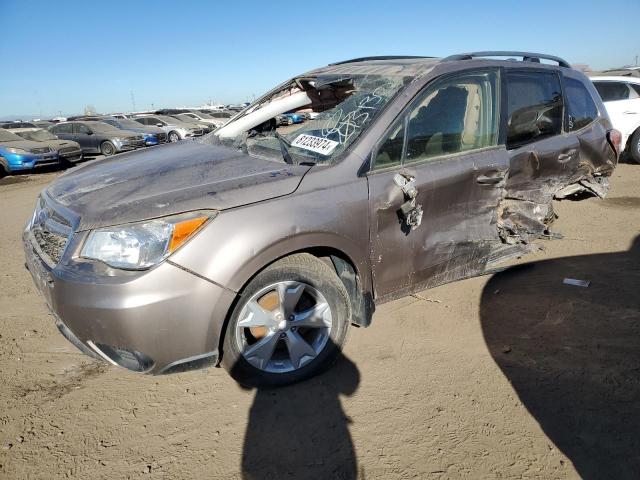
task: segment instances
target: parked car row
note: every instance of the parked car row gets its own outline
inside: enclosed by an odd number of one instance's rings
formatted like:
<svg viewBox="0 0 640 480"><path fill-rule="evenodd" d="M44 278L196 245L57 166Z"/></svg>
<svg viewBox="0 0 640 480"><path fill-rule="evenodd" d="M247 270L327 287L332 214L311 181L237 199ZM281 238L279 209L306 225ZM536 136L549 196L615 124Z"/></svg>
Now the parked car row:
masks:
<svg viewBox="0 0 640 480"><path fill-rule="evenodd" d="M198 137L211 132L228 122L238 112L225 109L166 109L153 112L139 112L135 114L120 113L109 115L85 115L53 120L15 121L0 123L1 134L0 139L0 176L12 172L27 170L53 164L69 164L82 160L85 156L100 155L106 156L141 148Z"/></svg>

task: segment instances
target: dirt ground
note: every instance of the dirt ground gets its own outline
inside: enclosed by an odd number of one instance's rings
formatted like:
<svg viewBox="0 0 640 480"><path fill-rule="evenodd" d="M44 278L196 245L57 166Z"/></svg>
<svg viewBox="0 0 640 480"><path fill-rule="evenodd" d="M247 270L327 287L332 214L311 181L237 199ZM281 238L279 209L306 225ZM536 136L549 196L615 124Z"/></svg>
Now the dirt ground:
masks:
<svg viewBox="0 0 640 480"><path fill-rule="evenodd" d="M56 172L5 178L0 186L0 478L56 479L61 478L320 478L324 479L495 478L639 478L640 468L640 165L621 164L613 176L610 198L556 202L559 218L554 228L566 238L540 242L544 249L526 258L530 265L437 288L378 307L370 329L352 329L344 355L334 370L305 383L277 390L243 390L220 368L157 377L141 376L95 362L79 352L59 334L23 263L20 235L39 191L56 176ZM592 281L588 288L562 285L564 276Z"/></svg>

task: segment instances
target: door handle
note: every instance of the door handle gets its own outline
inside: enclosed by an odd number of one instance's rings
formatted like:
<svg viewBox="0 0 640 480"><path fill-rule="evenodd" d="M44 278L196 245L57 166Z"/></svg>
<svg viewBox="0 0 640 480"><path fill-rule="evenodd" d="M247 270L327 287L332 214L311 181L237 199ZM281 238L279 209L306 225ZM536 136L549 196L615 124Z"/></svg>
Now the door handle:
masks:
<svg viewBox="0 0 640 480"><path fill-rule="evenodd" d="M576 149L572 149L568 151L561 154L557 157L559 161L566 161L570 159L576 154L577 150Z"/></svg>
<svg viewBox="0 0 640 480"><path fill-rule="evenodd" d="M632 111L624 111L623 114L638 114L638 112Z"/></svg>
<svg viewBox="0 0 640 480"><path fill-rule="evenodd" d="M476 179L477 183L485 185L494 185L499 183L505 179L505 178L504 174L498 173L499 174L489 175L491 176L485 175L479 175Z"/></svg>

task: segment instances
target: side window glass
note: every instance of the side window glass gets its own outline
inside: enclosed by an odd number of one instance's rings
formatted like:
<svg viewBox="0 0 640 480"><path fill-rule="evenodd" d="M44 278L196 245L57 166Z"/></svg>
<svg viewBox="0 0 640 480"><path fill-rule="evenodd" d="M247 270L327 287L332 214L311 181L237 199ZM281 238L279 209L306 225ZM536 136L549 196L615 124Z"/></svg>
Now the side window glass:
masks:
<svg viewBox="0 0 640 480"><path fill-rule="evenodd" d="M507 148L515 148L538 140L547 137L560 134L562 128L563 106L561 88L558 76L552 72L511 72L506 73L507 93Z"/></svg>
<svg viewBox="0 0 640 480"><path fill-rule="evenodd" d="M143 117L135 120L145 125L148 125L148 119Z"/></svg>
<svg viewBox="0 0 640 480"><path fill-rule="evenodd" d="M602 81L600 82L594 82L594 84L603 101L605 102L623 100L629 99L630 95L629 89L625 83L612 81Z"/></svg>
<svg viewBox="0 0 640 480"><path fill-rule="evenodd" d="M391 129L386 138L379 146L374 161L373 169L380 169L400 165L402 160L403 149L405 129L405 125L404 116L402 116L395 127Z"/></svg>
<svg viewBox="0 0 640 480"><path fill-rule="evenodd" d="M428 87L415 102L408 114L407 143L405 163L416 162L431 158L497 145L499 101L497 71L466 73L440 81Z"/></svg>
<svg viewBox="0 0 640 480"><path fill-rule="evenodd" d="M74 129L76 133L81 134L88 134L89 130L85 125L81 124L74 124Z"/></svg>
<svg viewBox="0 0 640 480"><path fill-rule="evenodd" d="M636 97L640 97L640 84L630 83L629 86L636 94Z"/></svg>
<svg viewBox="0 0 640 480"><path fill-rule="evenodd" d="M590 93L581 81L571 78L565 78L565 90L567 105L568 120L567 127L567 131L573 131L581 129L593 122L597 118L598 112L595 104Z"/></svg>

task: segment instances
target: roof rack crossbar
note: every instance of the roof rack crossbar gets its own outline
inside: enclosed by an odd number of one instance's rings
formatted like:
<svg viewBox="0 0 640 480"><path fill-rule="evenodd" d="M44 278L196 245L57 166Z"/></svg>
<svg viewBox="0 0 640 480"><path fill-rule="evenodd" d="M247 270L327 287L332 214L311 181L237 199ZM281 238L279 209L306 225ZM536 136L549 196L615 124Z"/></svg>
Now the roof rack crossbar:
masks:
<svg viewBox="0 0 640 480"><path fill-rule="evenodd" d="M545 54L517 51L484 51L480 52L472 52L453 55L444 58L443 61L447 61L470 60L475 58L484 57L502 56L509 57L511 56L516 57L522 57L524 62L540 63L540 59L550 60L555 62L562 67L571 68L571 65L565 60L559 57Z"/></svg>
<svg viewBox="0 0 640 480"><path fill-rule="evenodd" d="M435 58L428 56L417 56L399 55L395 56L392 55L388 56L375 56L361 57L342 61L329 64L331 66L344 64L348 63L361 62L375 60L390 60L413 59L420 59Z"/></svg>

